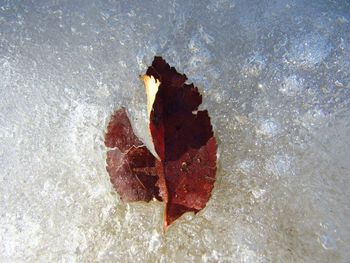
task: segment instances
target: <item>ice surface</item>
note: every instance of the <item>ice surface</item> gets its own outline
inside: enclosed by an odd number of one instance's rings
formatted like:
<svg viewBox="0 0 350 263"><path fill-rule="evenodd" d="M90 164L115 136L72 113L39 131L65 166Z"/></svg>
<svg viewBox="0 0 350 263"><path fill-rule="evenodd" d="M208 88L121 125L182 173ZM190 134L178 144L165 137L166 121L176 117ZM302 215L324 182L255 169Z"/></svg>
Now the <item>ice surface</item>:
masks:
<svg viewBox="0 0 350 263"><path fill-rule="evenodd" d="M350 252L350 10L349 1L241 1L237 0L203 1L0 1L0 8L0 231L0 262L349 262ZM198 85L204 95L204 107L209 110L219 143L220 164L213 195L206 208L196 215L186 214L168 229L166 234L162 233L162 204L156 202L123 204L112 189L105 167L106 150L103 144L103 136L110 114L122 105L127 107L138 135L145 139L147 133L145 92L139 77L151 62L155 54L161 55Z"/></svg>

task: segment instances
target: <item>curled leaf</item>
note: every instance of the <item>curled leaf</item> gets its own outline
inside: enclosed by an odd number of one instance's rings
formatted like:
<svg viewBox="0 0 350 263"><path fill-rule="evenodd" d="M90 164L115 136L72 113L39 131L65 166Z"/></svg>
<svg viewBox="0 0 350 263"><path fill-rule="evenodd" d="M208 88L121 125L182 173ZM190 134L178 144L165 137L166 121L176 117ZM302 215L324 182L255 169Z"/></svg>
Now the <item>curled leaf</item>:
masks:
<svg viewBox="0 0 350 263"><path fill-rule="evenodd" d="M198 110L198 106L202 103L202 98L196 87L192 84L186 84L187 77L177 72L174 68L169 66L161 57L155 57L151 67L148 68L144 80L150 78L155 80L158 85L156 94L150 112L150 130L156 152L160 158L159 162L158 175L166 185L160 186L166 190L166 197L164 194L165 191L161 191L162 197L166 204L166 209L164 226L166 227L184 213L188 211L197 212L204 208L210 197L215 180L216 168L216 141L213 135L210 119L206 110L202 111ZM150 90L147 86L149 82L145 81L146 91Z"/></svg>

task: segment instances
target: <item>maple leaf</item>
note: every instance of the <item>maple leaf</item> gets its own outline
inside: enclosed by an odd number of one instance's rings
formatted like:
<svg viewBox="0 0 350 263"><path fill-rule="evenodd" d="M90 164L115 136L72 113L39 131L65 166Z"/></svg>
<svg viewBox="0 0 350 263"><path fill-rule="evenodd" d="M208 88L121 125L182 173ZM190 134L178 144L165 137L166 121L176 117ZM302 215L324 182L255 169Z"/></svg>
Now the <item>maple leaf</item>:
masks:
<svg viewBox="0 0 350 263"><path fill-rule="evenodd" d="M146 89L150 132L156 154L155 158L150 152L134 134L130 122L124 109L117 111L112 117L108 126L105 138L105 145L114 149L107 152L107 169L114 187L124 201L148 201L155 198L166 203L164 222L164 230L185 212L191 211L196 213L204 208L209 199L214 185L216 172L216 154L217 146L207 110L198 110L198 106L202 103L202 97L194 85L185 83L187 79L186 75L178 73L175 68L171 67L160 57L156 57L143 78Z"/></svg>

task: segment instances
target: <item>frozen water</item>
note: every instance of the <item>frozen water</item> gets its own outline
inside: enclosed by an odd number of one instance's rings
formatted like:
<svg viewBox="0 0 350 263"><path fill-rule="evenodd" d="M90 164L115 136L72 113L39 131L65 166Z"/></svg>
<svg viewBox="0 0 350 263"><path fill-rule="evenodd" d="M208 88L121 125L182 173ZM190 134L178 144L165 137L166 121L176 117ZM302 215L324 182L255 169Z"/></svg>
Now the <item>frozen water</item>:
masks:
<svg viewBox="0 0 350 263"><path fill-rule="evenodd" d="M0 1L0 190L0 262L349 262L350 254L350 23L350 1L303 1L299 0L259 1L222 0L204 1L39 1ZM213 195L206 208L196 215L186 214L170 227L166 234L162 233L162 204L157 202L128 204L122 203L112 189L105 168L106 149L103 144L103 136L110 114L122 105L127 107L137 133L147 144L146 101L144 90L139 77L151 62L155 54L161 55L198 85L204 95L204 107L209 110L219 143L219 169Z"/></svg>

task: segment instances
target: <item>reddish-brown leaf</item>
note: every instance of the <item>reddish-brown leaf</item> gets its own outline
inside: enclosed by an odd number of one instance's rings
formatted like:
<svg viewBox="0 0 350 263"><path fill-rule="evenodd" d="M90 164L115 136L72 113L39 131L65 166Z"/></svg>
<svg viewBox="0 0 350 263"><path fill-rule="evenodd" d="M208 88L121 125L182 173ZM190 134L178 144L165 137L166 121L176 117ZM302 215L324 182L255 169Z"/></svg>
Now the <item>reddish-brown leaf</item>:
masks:
<svg viewBox="0 0 350 263"><path fill-rule="evenodd" d="M204 208L210 197L215 180L216 168L216 152L217 146L207 110L199 111L198 107L202 102L202 98L196 87L192 84L186 84L187 77L177 72L174 68L169 66L161 57L156 57L143 77L148 97L149 127L157 157L153 156L150 152L134 134L130 122L124 109L118 110L111 118L105 138L105 145L114 149L107 152L107 168L112 184L124 201L148 201L155 197L159 200L163 200L166 204L164 223L165 229L175 220L188 211L197 212Z"/></svg>
<svg viewBox="0 0 350 263"><path fill-rule="evenodd" d="M114 149L107 151L107 170L110 176L110 179L114 187L123 201L149 201L154 197L160 199L158 196L158 187L155 185L158 179L155 167L155 158L136 136L134 133L124 107L115 113L110 120L105 138L105 145Z"/></svg>
<svg viewBox="0 0 350 263"><path fill-rule="evenodd" d="M155 57L151 67L148 68L146 75L153 78L160 83L150 112L150 129L156 151L160 159L157 165L157 169L160 180L158 183L161 195L166 204L165 222L164 223L165 228L185 212L190 211L197 212L204 208L210 197L215 180L216 168L216 141L213 135L211 123L207 111L198 111L198 106L202 103L202 98L197 88L190 84L186 84L187 76L178 73L175 69L171 67L160 57Z"/></svg>

